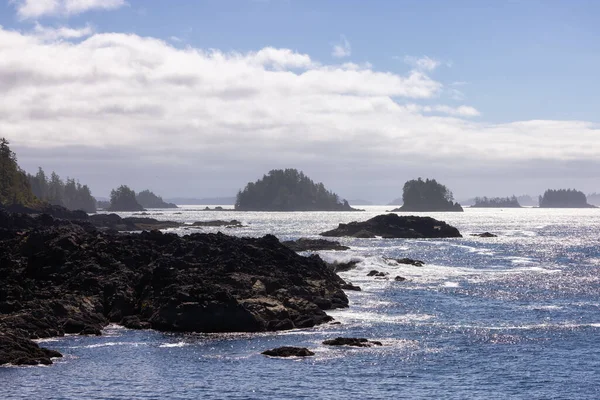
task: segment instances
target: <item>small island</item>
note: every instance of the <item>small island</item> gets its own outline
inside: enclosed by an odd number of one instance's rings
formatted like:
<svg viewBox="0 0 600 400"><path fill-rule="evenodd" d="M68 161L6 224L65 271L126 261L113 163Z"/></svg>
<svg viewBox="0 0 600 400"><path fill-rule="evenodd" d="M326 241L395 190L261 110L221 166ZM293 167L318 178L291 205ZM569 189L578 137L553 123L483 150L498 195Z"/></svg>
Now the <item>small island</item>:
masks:
<svg viewBox="0 0 600 400"><path fill-rule="evenodd" d="M140 192L136 196L136 200L142 207L147 208L178 208L176 204L165 202L162 197L158 196L149 190L145 190Z"/></svg>
<svg viewBox="0 0 600 400"><path fill-rule="evenodd" d="M422 178L408 181L404 184L402 197L403 203L401 207L391 210L391 212L418 211L441 211L460 212L464 211L460 204L454 201L452 192L445 186L439 183L434 179L430 179L422 180Z"/></svg>
<svg viewBox="0 0 600 400"><path fill-rule="evenodd" d="M253 183L248 183L244 189L238 192L235 207L235 211L360 211L351 207L346 200L340 200L338 195L326 189L323 183L316 183L301 172L295 169L277 169L271 171L261 179Z"/></svg>
<svg viewBox="0 0 600 400"><path fill-rule="evenodd" d="M116 212L130 212L145 211L144 207L138 203L135 193L132 189L125 185L121 185L120 187L111 191L110 200L110 205L107 211Z"/></svg>
<svg viewBox="0 0 600 400"><path fill-rule="evenodd" d="M476 197L474 200L474 204L470 207L479 208L522 208L516 196L512 195L514 196L508 197L493 197L489 198L484 196L485 197Z"/></svg>
<svg viewBox="0 0 600 400"><path fill-rule="evenodd" d="M588 205L587 199L584 193L573 189L561 189L555 190L549 189L543 194L545 195L539 197L539 208L597 208L589 203Z"/></svg>
<svg viewBox="0 0 600 400"><path fill-rule="evenodd" d="M336 229L320 233L321 236L330 237L340 237L373 238L380 237L385 239L392 238L445 238L462 237L458 229L442 221L437 220L430 217L408 216L399 216L396 214L387 214L383 215L379 215L363 222L353 222L346 224L341 223Z"/></svg>

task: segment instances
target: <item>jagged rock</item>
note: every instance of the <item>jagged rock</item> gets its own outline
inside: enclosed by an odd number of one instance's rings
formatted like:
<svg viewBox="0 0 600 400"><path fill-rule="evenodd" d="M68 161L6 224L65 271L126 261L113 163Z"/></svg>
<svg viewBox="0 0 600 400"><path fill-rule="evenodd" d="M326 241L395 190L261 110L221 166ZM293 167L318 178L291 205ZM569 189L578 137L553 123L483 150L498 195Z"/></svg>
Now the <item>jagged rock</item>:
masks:
<svg viewBox="0 0 600 400"><path fill-rule="evenodd" d="M302 357L313 356L316 354L306 348L285 346L269 350L267 350L261 353L261 354L273 357Z"/></svg>
<svg viewBox="0 0 600 400"><path fill-rule="evenodd" d="M341 286L343 290L359 291L363 290L358 286L354 285L351 283L347 282L343 284Z"/></svg>
<svg viewBox="0 0 600 400"><path fill-rule="evenodd" d="M353 222L346 224L339 224L338 228L321 233L320 236L337 237L373 237L380 236L384 238L437 238L462 237L459 231L455 228L442 221L436 220L430 217L406 216L399 216L395 214L387 214L385 215L380 215L363 222Z"/></svg>
<svg viewBox="0 0 600 400"><path fill-rule="evenodd" d="M404 281L407 279L405 278L400 276L396 276L394 279L394 280L399 282Z"/></svg>
<svg viewBox="0 0 600 400"><path fill-rule="evenodd" d="M282 244L297 252L308 251L335 250L339 251L348 250L349 247L341 245L339 242L322 239L299 238L295 241L286 241L282 242Z"/></svg>
<svg viewBox="0 0 600 400"><path fill-rule="evenodd" d="M63 357L59 352L42 348L37 344L31 340L14 334L4 332L0 332L0 365L6 364L21 365L37 365L41 364L45 365L52 364L51 358Z"/></svg>
<svg viewBox="0 0 600 400"><path fill-rule="evenodd" d="M322 343L325 345L336 346L344 346L363 347L382 346L382 343L378 341L371 341L365 338L347 338L339 337L335 339L326 340Z"/></svg>
<svg viewBox="0 0 600 400"><path fill-rule="evenodd" d="M333 320L324 310L348 307L348 299L342 289L344 282L318 255L303 257L283 245L272 235L256 238L231 237L220 233L180 236L155 230L134 234L119 234L97 230L90 221L71 221L57 220L47 215L34 217L0 211L0 276L2 280L0 287L0 334L9 334L24 340L60 336L66 333L97 334L110 322L138 329L151 328L167 331L219 332L280 330L315 326Z"/></svg>

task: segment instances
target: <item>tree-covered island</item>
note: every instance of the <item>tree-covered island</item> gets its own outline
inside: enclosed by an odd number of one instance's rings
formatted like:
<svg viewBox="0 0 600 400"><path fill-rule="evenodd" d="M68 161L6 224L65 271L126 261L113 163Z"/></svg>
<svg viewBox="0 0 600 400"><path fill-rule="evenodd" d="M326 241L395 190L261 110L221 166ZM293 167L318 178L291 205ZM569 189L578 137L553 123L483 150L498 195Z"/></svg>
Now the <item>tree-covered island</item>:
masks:
<svg viewBox="0 0 600 400"><path fill-rule="evenodd" d="M405 183L403 189L403 205L399 208L392 210L392 212L415 211L464 211L460 204L454 201L452 192L445 186L439 183L434 179L425 179L419 178L415 180L410 180Z"/></svg>
<svg viewBox="0 0 600 400"><path fill-rule="evenodd" d="M236 200L235 209L241 211L359 211L350 206L346 200L340 200L338 195L326 189L323 183L316 183L301 172L295 169L274 169L255 182L248 183L244 189L238 192Z"/></svg>
<svg viewBox="0 0 600 400"><path fill-rule="evenodd" d="M595 208L595 206L588 204L586 196L583 192L572 189L560 189L556 190L548 189L543 195L539 197L539 208Z"/></svg>
<svg viewBox="0 0 600 400"><path fill-rule="evenodd" d="M491 197L489 198L485 196L483 197L476 197L474 200L474 204L470 207L481 208L522 208L516 196L512 195L514 196L508 197Z"/></svg>

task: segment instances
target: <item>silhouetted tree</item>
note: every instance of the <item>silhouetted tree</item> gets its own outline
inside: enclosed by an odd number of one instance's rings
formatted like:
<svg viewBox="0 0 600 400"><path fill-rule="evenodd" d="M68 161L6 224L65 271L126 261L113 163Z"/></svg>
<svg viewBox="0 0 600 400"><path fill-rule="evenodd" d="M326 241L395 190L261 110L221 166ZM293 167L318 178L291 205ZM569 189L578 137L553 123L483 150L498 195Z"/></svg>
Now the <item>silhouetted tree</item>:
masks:
<svg viewBox="0 0 600 400"><path fill-rule="evenodd" d="M110 198L111 204L108 210L111 211L144 211L144 208L137 202L135 192L126 185L121 185L120 187L111 191Z"/></svg>
<svg viewBox="0 0 600 400"><path fill-rule="evenodd" d="M0 138L0 204L5 205L11 205L16 204L23 205L28 207L35 206L38 202L32 191L26 174L18 165L15 153L10 149L8 140L4 138Z"/></svg>
<svg viewBox="0 0 600 400"><path fill-rule="evenodd" d="M96 213L96 202L87 185L82 185L74 179L68 177L65 183L55 172L52 172L49 180L41 167L39 167L36 176L28 174L28 178L34 194L40 199L54 205L58 205L63 206L71 210L82 210L89 213Z"/></svg>
<svg viewBox="0 0 600 400"><path fill-rule="evenodd" d="M520 208L521 206L516 196L512 195L514 196L508 197L494 197L490 198L486 197L476 197L474 205L471 207L490 208L501 208L499 207L508 208Z"/></svg>

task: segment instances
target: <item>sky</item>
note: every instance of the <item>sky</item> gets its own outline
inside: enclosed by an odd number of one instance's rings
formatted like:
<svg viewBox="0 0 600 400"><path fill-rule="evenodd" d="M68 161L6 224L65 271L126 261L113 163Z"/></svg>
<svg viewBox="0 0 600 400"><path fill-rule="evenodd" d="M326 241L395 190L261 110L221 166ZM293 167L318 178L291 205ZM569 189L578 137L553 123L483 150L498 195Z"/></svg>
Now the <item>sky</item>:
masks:
<svg viewBox="0 0 600 400"><path fill-rule="evenodd" d="M450 188L458 200L477 196L537 195L549 188L575 188L588 193L600 191L600 2L539 0L508 1L362 0L10 0L0 3L0 135L8 138L22 168L34 173L38 166L89 185L94 195L107 196L111 189L125 183L137 191L150 189L165 197L203 197L230 196L271 169L297 168L346 199L362 199L384 204L401 195L404 181L418 177L435 178Z"/></svg>

